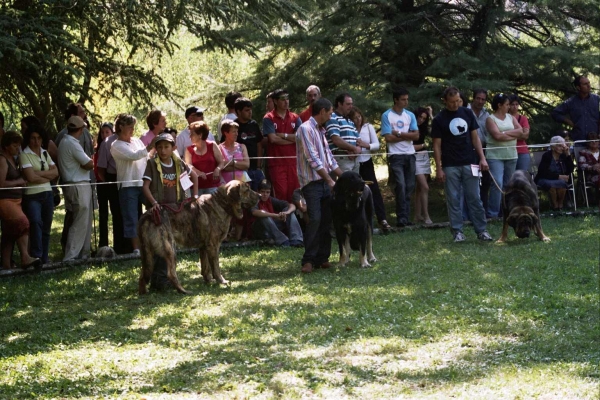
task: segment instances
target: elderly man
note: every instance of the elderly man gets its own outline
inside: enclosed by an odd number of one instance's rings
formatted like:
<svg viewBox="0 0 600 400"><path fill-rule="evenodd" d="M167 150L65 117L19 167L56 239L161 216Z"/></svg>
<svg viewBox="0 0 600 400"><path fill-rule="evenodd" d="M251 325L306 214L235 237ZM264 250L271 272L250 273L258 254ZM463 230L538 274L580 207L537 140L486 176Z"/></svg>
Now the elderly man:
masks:
<svg viewBox="0 0 600 400"><path fill-rule="evenodd" d="M599 133L600 113L600 96L591 93L591 89L590 80L584 76L579 76L572 82L577 90L577 94L568 99L553 110L551 114L552 118L556 121L568 125L573 128L570 135L573 141L586 140L588 133ZM581 142L580 146L586 145Z"/></svg>
<svg viewBox="0 0 600 400"><path fill-rule="evenodd" d="M185 110L185 117L188 123L188 126L177 135L176 142L176 148L179 154L182 159L186 148L192 145L191 139L190 137L189 124L198 121L204 121L204 113L205 109L195 106L191 106ZM214 142L215 138L212 133L209 132L207 139Z"/></svg>
<svg viewBox="0 0 600 400"><path fill-rule="evenodd" d="M331 190L335 184L330 174L340 176L342 172L332 154L326 141L324 124L330 120L333 108L331 102L323 97L313 104L312 117L306 122L302 124L296 135L296 158L299 181L300 181L302 194L305 198L309 219L304 236L304 243L305 251L301 261L303 273L311 273L314 268L329 268L331 265L328 260L331 253L331 240L330 229L332 220L331 209Z"/></svg>
<svg viewBox="0 0 600 400"><path fill-rule="evenodd" d="M93 169L93 161L84 151L79 141L86 125L80 116L71 116L67 124L67 133L61 141L58 147L58 165L64 187L65 204L72 212L72 223L68 230L64 251L63 261L89 257L91 246L92 206L92 191L89 171Z"/></svg>
<svg viewBox="0 0 600 400"><path fill-rule="evenodd" d="M486 109L485 106L488 97L487 90L482 88L473 89L473 98L471 103L466 106L473 112L479 127L477 131L482 147L485 152L487 136L486 121L490 114ZM492 181L489 171L482 171L482 176L480 190L480 195L484 209L487 214L489 193ZM469 219L467 210L463 210L463 218L468 221Z"/></svg>
<svg viewBox="0 0 600 400"><path fill-rule="evenodd" d="M312 107L315 101L317 101L321 96L320 88L315 85L310 85L306 90L306 99L309 105L307 109L302 112L299 116L303 123L307 121L312 115Z"/></svg>

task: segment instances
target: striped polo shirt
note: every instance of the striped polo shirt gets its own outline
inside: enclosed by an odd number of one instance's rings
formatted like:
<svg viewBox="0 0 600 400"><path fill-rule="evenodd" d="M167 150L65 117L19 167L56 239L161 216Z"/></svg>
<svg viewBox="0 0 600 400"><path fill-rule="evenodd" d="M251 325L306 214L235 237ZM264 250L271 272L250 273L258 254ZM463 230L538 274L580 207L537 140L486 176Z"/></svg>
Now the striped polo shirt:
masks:
<svg viewBox="0 0 600 400"><path fill-rule="evenodd" d="M334 152L338 150L338 147L333 143L332 138L334 136L338 136L345 141L355 147L356 143L360 136L353 122L345 117L334 112L331 117L331 118L325 125L326 130L327 142L331 151Z"/></svg>

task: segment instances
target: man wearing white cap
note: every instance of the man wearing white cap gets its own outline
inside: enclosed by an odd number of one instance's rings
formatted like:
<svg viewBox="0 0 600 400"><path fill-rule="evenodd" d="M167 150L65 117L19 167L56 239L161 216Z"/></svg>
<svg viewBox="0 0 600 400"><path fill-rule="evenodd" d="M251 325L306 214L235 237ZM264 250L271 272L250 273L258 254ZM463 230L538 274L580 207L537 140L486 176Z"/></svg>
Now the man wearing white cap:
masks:
<svg viewBox="0 0 600 400"><path fill-rule="evenodd" d="M89 171L93 169L93 161L85 152L79 141L85 126L83 119L78 116L71 116L67 124L67 133L63 138L58 147L58 165L61 176L61 181L64 186L65 205L72 211L72 223L68 230L64 252L64 261L89 257L91 246L92 206L92 189L90 183L90 175Z"/></svg>

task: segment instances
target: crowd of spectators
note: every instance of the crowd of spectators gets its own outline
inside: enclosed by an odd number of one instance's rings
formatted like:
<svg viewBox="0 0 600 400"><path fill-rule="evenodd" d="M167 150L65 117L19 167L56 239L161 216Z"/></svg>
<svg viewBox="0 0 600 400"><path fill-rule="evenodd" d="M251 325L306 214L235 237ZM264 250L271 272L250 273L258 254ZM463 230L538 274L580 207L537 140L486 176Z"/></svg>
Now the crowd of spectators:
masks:
<svg viewBox="0 0 600 400"><path fill-rule="evenodd" d="M360 174L372 191L377 221L382 232L391 230L372 155L385 152L395 201L396 227L432 223L427 205L433 153L437 177L444 185L452 234L456 242L464 241L463 220L471 220L479 240L493 240L486 229L486 219L500 216L501 191L517 168L530 171L529 120L520 111L521 100L515 95L496 94L490 101L491 110L487 111L488 91L480 89L473 90L471 102L456 88L448 88L443 95L444 108L435 116L431 107L409 107L409 92L401 87L392 93L392 106L382 114L380 135L347 93L341 93L331 102L321 97L320 87L311 84L306 91L307 108L298 115L290 110L289 94L280 88L267 95L267 109L261 124L253 119L253 102L236 91L225 96L227 112L220 120L214 136L204 118L205 109L194 105L185 110L186 128L179 133L169 127L165 112L152 109L146 116L147 130L139 138L135 136L137 120L133 115L119 114L113 122L102 122L94 139L84 107L78 103L69 104L65 112L65 126L52 141L38 118L29 115L21 120L21 133L4 130L4 117L0 115L0 217L2 221L2 269L15 268L12 253L17 244L22 268L37 267L49 262L49 243L54 210L61 200L57 187L61 188L66 210L61 242L64 261L89 258L92 251L91 231L94 208L99 211L99 235L97 247L108 246L111 241L117 254L140 253L136 227L142 211L181 201L187 197L213 193L219 186L234 179L244 181L260 194L259 204L231 226L231 240L250 238L271 240L275 245L305 247L302 272L329 266L331 213L328 207L332 185L341 173L352 170ZM556 107L551 116L558 122L571 126L570 139L575 140L575 164L565 138L554 136L536 169L535 183L548 192L553 210L562 210L575 165L593 186L600 187L600 166L598 149L599 99L583 75L573 82L578 94ZM415 208L412 221L410 207L414 193ZM112 236L109 242L109 217L112 221Z"/></svg>

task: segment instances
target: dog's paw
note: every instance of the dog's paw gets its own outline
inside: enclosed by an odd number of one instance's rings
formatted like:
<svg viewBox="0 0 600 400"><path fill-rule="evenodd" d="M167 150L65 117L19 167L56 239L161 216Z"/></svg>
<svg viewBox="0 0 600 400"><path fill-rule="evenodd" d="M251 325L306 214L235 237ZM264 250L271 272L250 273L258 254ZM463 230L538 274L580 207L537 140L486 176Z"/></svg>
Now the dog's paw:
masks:
<svg viewBox="0 0 600 400"><path fill-rule="evenodd" d="M551 239L548 237L543 237L542 240L544 242L551 242Z"/></svg>
<svg viewBox="0 0 600 400"><path fill-rule="evenodd" d="M362 265L361 264L361 268L370 268L373 266L367 262L368 263L366 263Z"/></svg>
<svg viewBox="0 0 600 400"><path fill-rule="evenodd" d="M370 263L374 263L378 261L376 258L377 257L372 256L374 257L372 257L368 260L369 262Z"/></svg>
<svg viewBox="0 0 600 400"><path fill-rule="evenodd" d="M498 244L502 244L505 243L505 239L501 238L499 239L494 243Z"/></svg>

